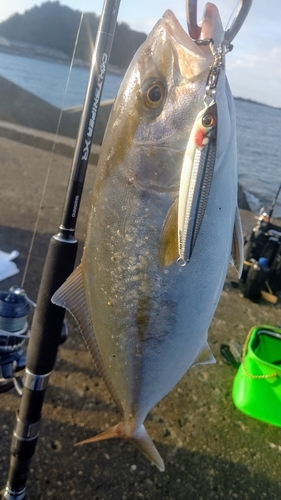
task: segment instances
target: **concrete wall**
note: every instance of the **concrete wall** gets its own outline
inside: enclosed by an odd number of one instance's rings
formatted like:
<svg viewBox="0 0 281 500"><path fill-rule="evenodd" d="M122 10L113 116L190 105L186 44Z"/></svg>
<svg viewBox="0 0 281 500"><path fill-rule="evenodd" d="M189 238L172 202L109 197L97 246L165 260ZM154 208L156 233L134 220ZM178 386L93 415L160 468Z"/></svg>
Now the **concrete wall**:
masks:
<svg viewBox="0 0 281 500"><path fill-rule="evenodd" d="M47 102L1 76L0 77L0 120L50 133L56 133L60 115L60 110ZM62 113L61 121L58 133L63 136L76 138L81 114L82 107L78 108L73 108L66 110ZM112 106L113 100L109 100L101 103L94 135L93 140L94 144L101 144L109 114Z"/></svg>

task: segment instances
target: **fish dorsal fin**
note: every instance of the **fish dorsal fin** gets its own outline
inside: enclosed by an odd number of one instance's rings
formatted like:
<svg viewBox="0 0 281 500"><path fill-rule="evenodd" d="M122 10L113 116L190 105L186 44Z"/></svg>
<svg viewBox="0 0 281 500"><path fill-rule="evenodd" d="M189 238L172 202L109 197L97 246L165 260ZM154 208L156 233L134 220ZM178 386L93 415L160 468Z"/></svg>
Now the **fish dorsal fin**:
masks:
<svg viewBox="0 0 281 500"><path fill-rule="evenodd" d="M103 379L109 391L117 406L122 409L121 404L109 377L101 357L92 325L92 321L89 309L87 303L83 280L82 269L81 264L69 277L65 282L55 293L51 299L53 303L66 309L70 312L76 321L82 334L100 375Z"/></svg>
<svg viewBox="0 0 281 500"><path fill-rule="evenodd" d="M169 266L177 260L179 255L178 254L178 198L176 198L173 203L170 207L164 222L159 248L159 260L161 267L165 267Z"/></svg>
<svg viewBox="0 0 281 500"><path fill-rule="evenodd" d="M241 220L239 211L237 206L236 208L235 219L233 234L232 247L232 255L233 261L239 277L241 276L243 268L244 251L243 244L243 234Z"/></svg>
<svg viewBox="0 0 281 500"><path fill-rule="evenodd" d="M214 357L208 344L206 343L203 348L197 356L195 360L192 365L193 366L200 364L212 364L216 363L216 361Z"/></svg>

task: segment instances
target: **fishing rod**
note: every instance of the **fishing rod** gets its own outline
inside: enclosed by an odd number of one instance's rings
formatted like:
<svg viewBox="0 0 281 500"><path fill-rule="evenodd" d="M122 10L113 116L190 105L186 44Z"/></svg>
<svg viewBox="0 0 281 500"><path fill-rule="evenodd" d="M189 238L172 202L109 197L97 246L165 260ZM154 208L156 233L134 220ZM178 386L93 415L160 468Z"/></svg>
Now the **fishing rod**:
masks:
<svg viewBox="0 0 281 500"><path fill-rule="evenodd" d="M57 234L51 237L40 284L27 353L26 366L20 406L12 438L8 477L2 500L24 500L26 496L26 485L29 470L39 434L39 427L43 403L49 377L55 363L63 326L65 310L51 303L51 297L73 271L78 243L75 237L75 229L96 121L116 26L120 0L104 0L103 9L100 19L85 98L79 128L61 223Z"/></svg>
<svg viewBox="0 0 281 500"><path fill-rule="evenodd" d="M270 222L270 220L272 216L275 205L277 201L277 199L281 190L281 183L278 188L277 192L271 204L269 211L269 213L268 218Z"/></svg>

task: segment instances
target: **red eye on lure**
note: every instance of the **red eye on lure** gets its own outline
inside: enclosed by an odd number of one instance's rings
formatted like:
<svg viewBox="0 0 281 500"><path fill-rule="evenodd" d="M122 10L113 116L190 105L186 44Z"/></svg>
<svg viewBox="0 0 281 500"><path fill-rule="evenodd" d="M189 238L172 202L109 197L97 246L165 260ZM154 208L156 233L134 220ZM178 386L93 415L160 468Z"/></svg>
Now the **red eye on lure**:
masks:
<svg viewBox="0 0 281 500"><path fill-rule="evenodd" d="M209 140L209 132L214 129L217 120L213 110L207 109L201 119L197 117L195 123L195 136L194 141L197 148L202 148L208 144Z"/></svg>

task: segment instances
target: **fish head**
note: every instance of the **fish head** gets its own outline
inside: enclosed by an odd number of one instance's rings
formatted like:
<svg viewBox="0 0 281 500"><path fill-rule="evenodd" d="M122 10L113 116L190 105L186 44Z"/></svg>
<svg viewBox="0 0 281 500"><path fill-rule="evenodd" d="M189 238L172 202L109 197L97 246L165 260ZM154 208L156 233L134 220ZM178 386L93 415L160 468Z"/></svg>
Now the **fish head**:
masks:
<svg viewBox="0 0 281 500"><path fill-rule="evenodd" d="M199 110L203 108L207 77L213 58L212 51L208 45L198 45L181 26L172 11L167 10L137 52L125 76L114 105L106 136L107 143L110 154L112 165L127 162L130 166L130 179L136 179L140 187L157 191L176 191L179 185L180 169L189 134ZM217 7L208 2L201 25L201 38L213 38L218 44L224 34ZM137 171L132 169L135 164Z"/></svg>
<svg viewBox="0 0 281 500"><path fill-rule="evenodd" d="M151 32L138 55L138 59L133 72L133 80L138 87L137 94L139 104L138 109L140 116L140 125L138 133L138 137L160 140L164 137L169 137L169 146L171 146L171 135L178 143L178 131L192 126L199 109L203 106L203 99L206 88L206 79L214 56L209 46L199 45L186 33L171 10L167 10ZM213 38L216 45L220 42L223 36L223 31L218 10L213 4L209 3L206 7L201 25L201 38Z"/></svg>

